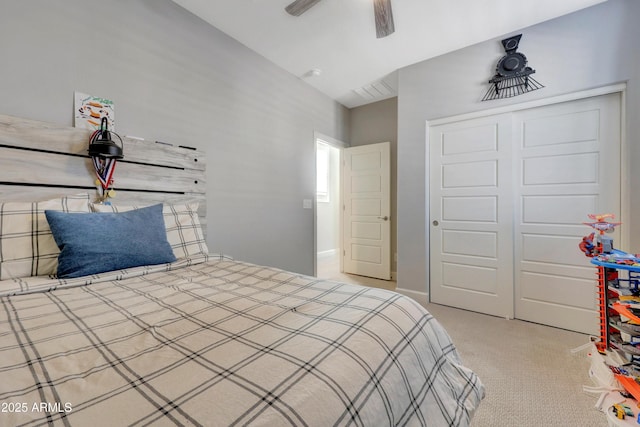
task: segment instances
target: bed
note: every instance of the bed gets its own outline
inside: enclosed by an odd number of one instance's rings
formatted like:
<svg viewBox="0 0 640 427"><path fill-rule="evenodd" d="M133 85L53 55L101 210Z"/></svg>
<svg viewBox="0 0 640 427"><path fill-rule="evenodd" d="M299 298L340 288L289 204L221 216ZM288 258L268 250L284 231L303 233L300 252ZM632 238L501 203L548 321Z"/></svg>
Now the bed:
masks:
<svg viewBox="0 0 640 427"><path fill-rule="evenodd" d="M76 174L92 181L87 157L83 154L89 137L84 131L2 116L0 125L0 227L0 425L228 425L301 426L350 425L373 426L400 425L467 426L485 393L481 380L463 364L449 336L433 316L414 300L394 292L323 280L210 253L206 247L203 224L204 170L201 151L162 145L168 154L155 163L169 162L171 172L184 176L189 189L141 189L134 176L150 166L136 161L136 152L144 153L144 145L130 150L121 167L124 196L111 206L92 204L91 185L84 187ZM88 272L84 269L97 255L85 253L85 262L70 263L78 274L56 274L75 242L59 230L60 217L80 227L86 217L116 221L153 215L153 223L161 218L172 257L161 262ZM5 167L25 166L25 157L35 163L52 156L65 155L74 167L59 167L57 182L39 185ZM31 242L31 257L11 256L21 239ZM28 233L14 231L25 214L35 218ZM43 138L52 141L47 151L41 148ZM52 241L60 251L51 250Z"/></svg>

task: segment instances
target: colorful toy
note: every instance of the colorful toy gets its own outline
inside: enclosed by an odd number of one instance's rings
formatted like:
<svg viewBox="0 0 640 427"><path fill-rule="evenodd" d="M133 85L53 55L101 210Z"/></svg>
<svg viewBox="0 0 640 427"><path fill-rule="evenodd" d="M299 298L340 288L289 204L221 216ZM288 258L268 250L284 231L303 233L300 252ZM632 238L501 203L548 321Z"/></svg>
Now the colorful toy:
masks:
<svg viewBox="0 0 640 427"><path fill-rule="evenodd" d="M602 235L606 232L613 232L616 226L621 225L621 222L607 222L608 218L614 219L616 215L612 214L588 214L587 216L595 222L585 222L582 224L588 225L595 229L599 231L600 235Z"/></svg>
<svg viewBox="0 0 640 427"><path fill-rule="evenodd" d="M616 216L613 214L588 214L587 216L591 219L592 219L598 222L603 222L607 220L609 218L613 219Z"/></svg>
<svg viewBox="0 0 640 427"><path fill-rule="evenodd" d="M595 231L584 237L578 245L579 249L588 257L593 258L592 263L596 260L600 260L601 254L610 254L614 251L612 238L603 236L605 232L613 232L615 227L621 223L611 223L606 220L614 218L614 214L587 214L588 218L594 221L582 223L588 225L599 232L597 237ZM604 354L609 345L609 326L607 317L608 303L608 292L607 288L609 279L613 279L618 282L617 273L615 278L611 278L607 277L606 269L602 267L598 267L598 298L600 317L600 340L596 345L597 350Z"/></svg>
<svg viewBox="0 0 640 427"><path fill-rule="evenodd" d="M631 408L627 405L623 403L618 403L620 404L614 404L612 408L614 413L617 417L619 419L625 419L625 416L633 416L634 414Z"/></svg>
<svg viewBox="0 0 640 427"><path fill-rule="evenodd" d="M593 244L593 240L595 236L595 232L592 232L591 234L582 238L582 242L578 245L580 249L580 250L584 252L586 256L591 257L595 256L594 250L595 252L595 245Z"/></svg>
<svg viewBox="0 0 640 427"><path fill-rule="evenodd" d="M593 257L603 253L611 253L613 249L613 240L609 237L604 236L605 233L610 233L614 231L616 226L622 224L618 222L608 222L608 219L616 218L614 214L587 214L588 217L594 221L592 222L584 222L583 224L587 225L598 231L598 236L596 237L594 232L587 236L583 237L582 242L578 245L581 251L583 251L587 257ZM596 241L594 244L594 238L595 237Z"/></svg>

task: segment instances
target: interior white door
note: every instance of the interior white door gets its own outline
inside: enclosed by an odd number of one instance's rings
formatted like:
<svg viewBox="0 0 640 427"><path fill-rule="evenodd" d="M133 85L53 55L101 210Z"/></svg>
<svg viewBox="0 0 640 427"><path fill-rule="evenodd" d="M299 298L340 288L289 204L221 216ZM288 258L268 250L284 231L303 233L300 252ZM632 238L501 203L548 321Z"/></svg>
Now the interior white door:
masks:
<svg viewBox="0 0 640 427"><path fill-rule="evenodd" d="M390 198L390 142L346 148L343 151L343 267L344 272L387 280L391 280Z"/></svg>
<svg viewBox="0 0 640 427"><path fill-rule="evenodd" d="M505 317L513 317L513 281L511 184L511 124L509 115L499 115L430 127L429 136L430 178L430 297L433 302Z"/></svg>
<svg viewBox="0 0 640 427"><path fill-rule="evenodd" d="M611 94L514 113L514 157L517 161L514 166L517 185L515 204L515 309L517 318L596 335L598 328L595 269L577 248L581 238L594 230L581 223L587 221L587 213L613 213L619 218L621 206L620 187L620 94ZM613 233L614 244L619 241L619 231Z"/></svg>

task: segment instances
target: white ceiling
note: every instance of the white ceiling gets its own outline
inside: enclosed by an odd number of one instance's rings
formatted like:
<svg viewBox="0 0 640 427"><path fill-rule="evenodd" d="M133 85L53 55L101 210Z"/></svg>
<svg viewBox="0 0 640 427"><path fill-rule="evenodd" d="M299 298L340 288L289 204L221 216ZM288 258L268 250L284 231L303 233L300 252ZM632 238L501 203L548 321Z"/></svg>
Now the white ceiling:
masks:
<svg viewBox="0 0 640 427"><path fill-rule="evenodd" d="M396 32L386 38L376 39L372 0L323 0L299 17L290 16L283 8L293 0L172 0L181 6L342 104L350 108L397 95L397 69L473 44L512 33L522 28L600 3L604 0L391 0ZM319 75L313 75L312 70L320 70Z"/></svg>

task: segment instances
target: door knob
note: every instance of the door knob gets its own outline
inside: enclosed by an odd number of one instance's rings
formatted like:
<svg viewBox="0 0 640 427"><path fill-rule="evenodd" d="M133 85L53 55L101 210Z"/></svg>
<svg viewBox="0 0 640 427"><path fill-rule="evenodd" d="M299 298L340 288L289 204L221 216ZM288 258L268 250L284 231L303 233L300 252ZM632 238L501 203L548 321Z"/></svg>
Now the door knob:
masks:
<svg viewBox="0 0 640 427"><path fill-rule="evenodd" d="M387 216L383 216L385 217L378 217L378 219L381 219L385 221L389 220L389 217Z"/></svg>
<svg viewBox="0 0 640 427"><path fill-rule="evenodd" d="M440 223L436 220L435 220L432 222L433 226L438 226L439 224Z"/></svg>

